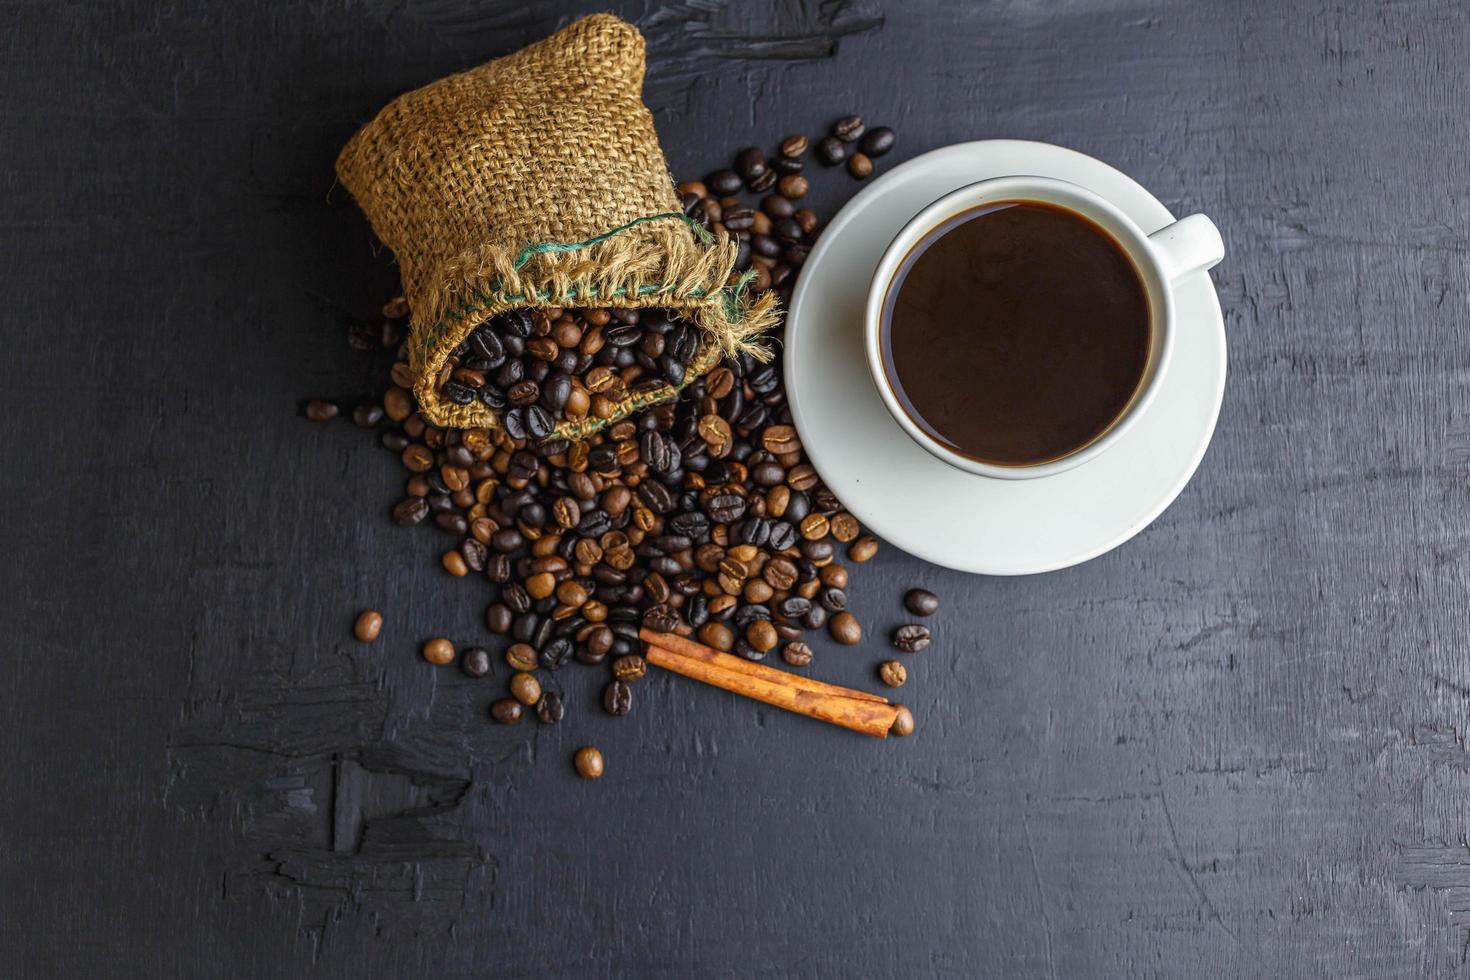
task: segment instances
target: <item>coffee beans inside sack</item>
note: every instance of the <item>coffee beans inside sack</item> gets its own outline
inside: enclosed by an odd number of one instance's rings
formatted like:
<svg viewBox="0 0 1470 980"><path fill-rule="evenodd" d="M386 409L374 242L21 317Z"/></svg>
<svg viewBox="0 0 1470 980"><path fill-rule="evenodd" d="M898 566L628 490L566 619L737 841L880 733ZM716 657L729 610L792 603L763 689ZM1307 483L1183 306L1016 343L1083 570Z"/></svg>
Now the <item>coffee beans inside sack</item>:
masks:
<svg viewBox="0 0 1470 980"><path fill-rule="evenodd" d="M523 50L400 96L349 141L337 160L338 176L397 259L411 316L407 378L425 418L439 427L509 430L513 438L576 440L667 398L729 356L768 357L758 338L777 318L775 296L748 288L752 275L736 273L740 245L721 229L709 231L683 211L641 92L645 68L643 38L632 26L610 15L592 15Z"/></svg>

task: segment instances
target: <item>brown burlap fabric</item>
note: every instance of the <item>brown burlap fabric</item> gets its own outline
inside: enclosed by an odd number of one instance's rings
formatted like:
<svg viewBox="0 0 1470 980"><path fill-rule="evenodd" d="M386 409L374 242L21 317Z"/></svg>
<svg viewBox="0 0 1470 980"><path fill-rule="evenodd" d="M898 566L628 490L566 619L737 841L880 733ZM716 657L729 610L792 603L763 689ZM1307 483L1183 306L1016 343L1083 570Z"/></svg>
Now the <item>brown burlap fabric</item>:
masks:
<svg viewBox="0 0 1470 980"><path fill-rule="evenodd" d="M732 278L737 244L722 234L713 238L683 217L651 117L640 96L645 68L643 39L635 28L610 14L591 15L520 51L398 97L347 143L337 161L338 175L397 259L412 314L409 360L421 409L434 424L458 427L499 426L498 413L478 402L459 406L439 396L437 382L449 356L473 329L496 312L515 307L668 307L703 328L701 347L688 373L689 381L703 374L724 354L759 349L756 338L777 316L772 296L748 297ZM563 422L556 435L578 439L609 421L592 419ZM668 387L626 399L617 417L674 393Z"/></svg>

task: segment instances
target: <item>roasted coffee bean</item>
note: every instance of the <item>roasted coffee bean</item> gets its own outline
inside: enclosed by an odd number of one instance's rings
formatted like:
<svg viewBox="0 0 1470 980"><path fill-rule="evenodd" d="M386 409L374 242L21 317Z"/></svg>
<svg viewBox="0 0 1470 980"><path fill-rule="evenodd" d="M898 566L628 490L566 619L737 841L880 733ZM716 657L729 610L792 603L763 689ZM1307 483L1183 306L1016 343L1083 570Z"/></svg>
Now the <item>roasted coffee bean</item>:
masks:
<svg viewBox="0 0 1470 980"><path fill-rule="evenodd" d="M630 712L632 705L632 688L622 680L614 680L604 688L603 697L603 706L607 713L614 716L625 716Z"/></svg>
<svg viewBox="0 0 1470 980"><path fill-rule="evenodd" d="M631 654L618 658L612 665L612 670L615 678L620 681L631 684L645 676L647 672L647 664L643 657L636 654Z"/></svg>
<svg viewBox="0 0 1470 980"><path fill-rule="evenodd" d="M823 139L817 144L816 151L818 157L824 165L833 166L841 163L846 159L848 152L848 145L833 135Z"/></svg>
<svg viewBox="0 0 1470 980"><path fill-rule="evenodd" d="M529 672L518 672L511 677L509 687L512 696L524 706L533 706L540 700L542 693L541 686L535 675Z"/></svg>
<svg viewBox="0 0 1470 980"><path fill-rule="evenodd" d="M839 612L847 608L847 596L842 589L835 587L827 587L819 593L818 600L822 606L830 612Z"/></svg>
<svg viewBox="0 0 1470 980"><path fill-rule="evenodd" d="M913 588L906 592L903 600L905 608L916 616L931 616L939 610L939 599L937 595L921 588Z"/></svg>
<svg viewBox="0 0 1470 980"><path fill-rule="evenodd" d="M778 175L778 188L781 177L799 174L804 168L805 164L801 159L782 155L771 158L768 162L773 172Z"/></svg>
<svg viewBox="0 0 1470 980"><path fill-rule="evenodd" d="M566 665L572 656L575 648L573 642L566 638L557 638L549 641L542 646L538 655L538 661L541 666L549 670L557 670ZM547 620L548 625L552 622Z"/></svg>
<svg viewBox="0 0 1470 980"><path fill-rule="evenodd" d="M324 422L336 418L340 410L336 404L326 400L316 399L308 402L305 407L304 414L310 420L316 422Z"/></svg>
<svg viewBox="0 0 1470 980"><path fill-rule="evenodd" d="M909 624L898 627L894 632L892 639L893 646L902 652L911 653L920 651L926 648L931 642L931 634L929 628L918 624Z"/></svg>
<svg viewBox="0 0 1470 980"><path fill-rule="evenodd" d="M851 176L859 180L863 180L872 175L873 165L871 160L866 154L859 152L851 155L847 161L847 168Z"/></svg>
<svg viewBox="0 0 1470 980"><path fill-rule="evenodd" d="M778 195L791 200L799 199L807 193L809 186L807 178L797 173L791 173L780 178L777 183L776 188Z"/></svg>
<svg viewBox="0 0 1470 980"><path fill-rule="evenodd" d="M850 115L839 118L831 127L832 135L846 143L850 143L858 139L865 133L865 123L860 115Z"/></svg>
<svg viewBox="0 0 1470 980"><path fill-rule="evenodd" d="M880 664L878 670L880 680L888 687L895 688L902 686L907 678L907 670L903 664L895 660L889 660Z"/></svg>
<svg viewBox="0 0 1470 980"><path fill-rule="evenodd" d="M496 701L491 705L490 712L493 719L500 724L509 725L518 723L523 715L523 708L521 703L513 698L507 697Z"/></svg>
<svg viewBox="0 0 1470 980"><path fill-rule="evenodd" d="M729 652L733 645L735 637L730 628L719 622L710 622L699 628L697 635L700 642L721 652Z"/></svg>
<svg viewBox="0 0 1470 980"><path fill-rule="evenodd" d="M881 156L892 149L896 141L896 136L893 130L888 127L875 127L864 134L859 143L859 149L869 157L874 158Z"/></svg>
<svg viewBox="0 0 1470 980"><path fill-rule="evenodd" d="M490 654L484 648L478 647L466 648L461 657L460 666L463 673L473 678L485 677L491 671L491 661Z"/></svg>
<svg viewBox="0 0 1470 980"><path fill-rule="evenodd" d="M860 563L870 560L876 553L878 549L878 543L875 537L865 536L852 543L848 550L849 560Z"/></svg>
<svg viewBox="0 0 1470 980"><path fill-rule="evenodd" d="M506 393L507 399L512 406L524 407L532 404L538 400L541 394L539 385L534 381L527 379L519 382L511 386Z"/></svg>
<svg viewBox="0 0 1470 980"><path fill-rule="evenodd" d="M577 772L584 779L593 780L601 778L604 773L604 760L600 751L594 747L589 746L578 749L574 757L574 765Z"/></svg>
<svg viewBox="0 0 1470 980"><path fill-rule="evenodd" d="M723 197L736 194L742 189L742 178L734 170L724 169L712 173L704 180L709 190L716 195Z"/></svg>
<svg viewBox="0 0 1470 980"><path fill-rule="evenodd" d="M777 180L777 175L776 171L769 168L760 176L748 182L748 188L755 193L763 193L772 188Z"/></svg>
<svg viewBox="0 0 1470 980"><path fill-rule="evenodd" d="M812 601L797 595L787 597L780 602L779 607L780 614L790 620L801 620L809 614L813 607Z"/></svg>
<svg viewBox="0 0 1470 980"><path fill-rule="evenodd" d="M557 724L563 719L565 712L562 696L554 692L547 691L542 693L535 706L535 710L539 720L545 724Z"/></svg>
<svg viewBox="0 0 1470 980"><path fill-rule="evenodd" d="M835 641L844 645L854 645L861 642L862 636L861 626L852 613L845 611L836 613L828 622L829 632Z"/></svg>
<svg viewBox="0 0 1470 980"><path fill-rule="evenodd" d="M505 605L509 607L512 612L518 615L529 612L532 605L532 600L524 587L517 583L511 581L502 589L501 598Z"/></svg>
<svg viewBox="0 0 1470 980"><path fill-rule="evenodd" d="M734 170L748 183L765 173L767 169L767 163L763 152L758 147L748 147L737 154L734 165Z"/></svg>
<svg viewBox="0 0 1470 980"><path fill-rule="evenodd" d="M915 727L914 719L909 709L902 705L896 705L897 713L895 720L888 733L897 737L907 737L913 734Z"/></svg>
<svg viewBox="0 0 1470 980"><path fill-rule="evenodd" d="M443 665L450 663L454 660L456 653L453 643L446 638L435 638L426 642L422 649L423 658L432 664Z"/></svg>
<svg viewBox="0 0 1470 980"><path fill-rule="evenodd" d="M535 669L538 665L538 656L536 650L527 643L517 643L512 645L506 650L505 657L507 664L517 671L529 671Z"/></svg>
<svg viewBox="0 0 1470 980"><path fill-rule="evenodd" d="M354 624L354 636L360 641L365 643L375 641L380 634L383 623L383 617L378 611L369 609L360 613Z"/></svg>
<svg viewBox="0 0 1470 980"><path fill-rule="evenodd" d="M641 617L643 626L656 632L670 633L675 631L679 624L678 614L668 605L664 603L660 603L646 609Z"/></svg>
<svg viewBox="0 0 1470 980"><path fill-rule="evenodd" d="M801 157L808 149L808 138L802 134L795 134L784 138L779 148L781 155L794 158Z"/></svg>
<svg viewBox="0 0 1470 980"><path fill-rule="evenodd" d="M383 420L385 413L381 406L371 403L363 403L354 408L352 417L355 425L361 428L372 428Z"/></svg>
<svg viewBox="0 0 1470 980"><path fill-rule="evenodd" d="M793 666L802 667L807 666L812 662L813 653L809 645L801 641L793 641L784 645L782 649L782 656L785 662Z"/></svg>
<svg viewBox="0 0 1470 980"><path fill-rule="evenodd" d="M778 644L779 638L774 626L769 620L757 620L748 627L745 634L745 639L753 648L762 653L768 652Z"/></svg>

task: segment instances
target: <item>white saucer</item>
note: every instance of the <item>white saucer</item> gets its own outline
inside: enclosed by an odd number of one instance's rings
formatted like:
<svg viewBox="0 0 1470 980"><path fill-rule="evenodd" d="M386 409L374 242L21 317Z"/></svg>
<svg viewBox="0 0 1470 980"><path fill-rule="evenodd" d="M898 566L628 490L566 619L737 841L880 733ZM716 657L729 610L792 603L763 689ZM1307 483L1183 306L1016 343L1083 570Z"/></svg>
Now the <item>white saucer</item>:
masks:
<svg viewBox="0 0 1470 980"><path fill-rule="evenodd" d="M1115 204L1149 234L1175 220L1167 209L1135 181L1100 161L1061 147L1025 141L991 140L954 145L924 154L881 176L849 202L825 230L805 263L790 305L785 338L785 375L789 400L804 447L826 483L863 524L889 542L930 562L973 573L1015 575L1050 571L1085 561L1122 544L1152 522L1176 497L1193 474L1211 438L1222 401L1226 371L1225 329L1217 297L1207 271L1176 283L1177 344L1152 406L1111 449L1068 472L1032 480L998 480L966 473L935 458L908 437L887 412L873 384L863 354L863 317L867 287L881 254L906 221L932 201L961 186L990 177L1018 174L1048 176L1082 184Z"/></svg>

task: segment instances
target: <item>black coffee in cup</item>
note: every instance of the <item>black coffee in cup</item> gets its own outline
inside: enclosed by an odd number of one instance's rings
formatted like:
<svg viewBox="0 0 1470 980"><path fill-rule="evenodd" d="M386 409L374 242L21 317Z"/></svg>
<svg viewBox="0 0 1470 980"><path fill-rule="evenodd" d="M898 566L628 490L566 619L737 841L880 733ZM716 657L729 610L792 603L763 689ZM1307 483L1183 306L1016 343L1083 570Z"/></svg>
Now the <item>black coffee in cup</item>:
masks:
<svg viewBox="0 0 1470 980"><path fill-rule="evenodd" d="M886 375L906 414L931 437L953 451L980 462L1006 466L1036 465L1065 457L1098 439L1122 416L1138 392L1147 367L1151 343L1150 313L1145 284L1125 251L1107 232L1080 214L1043 202L1008 201L986 204L953 216L921 239L902 260L886 293L879 339Z"/></svg>

